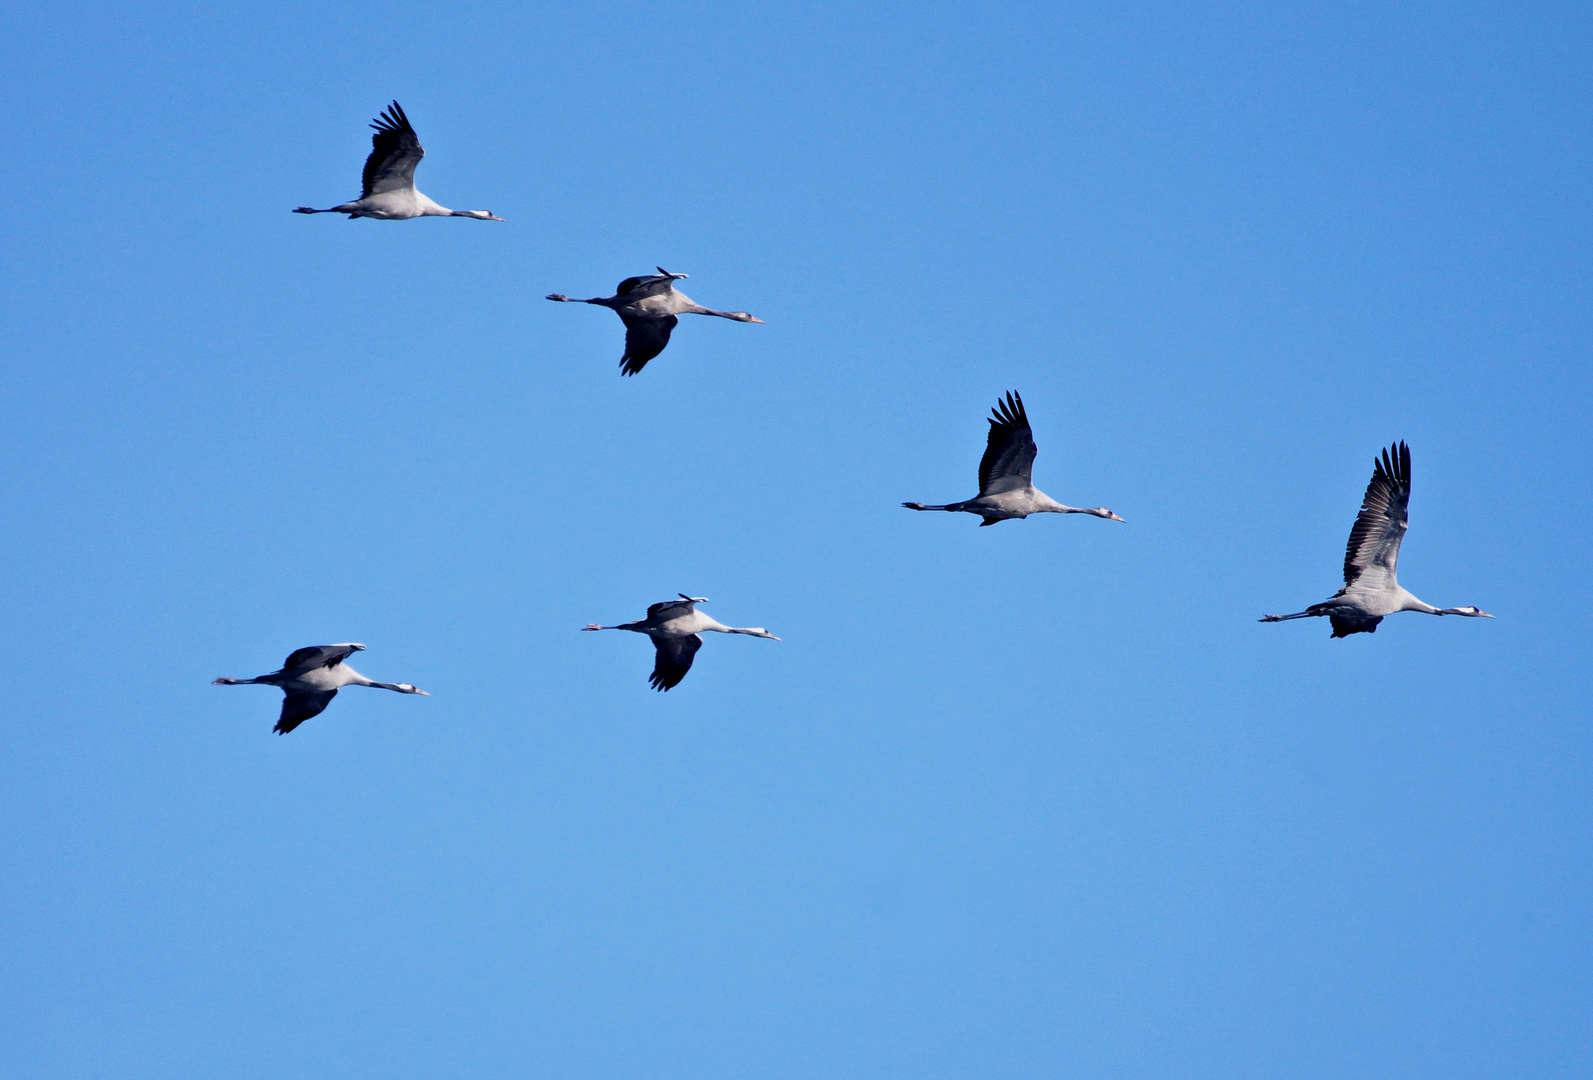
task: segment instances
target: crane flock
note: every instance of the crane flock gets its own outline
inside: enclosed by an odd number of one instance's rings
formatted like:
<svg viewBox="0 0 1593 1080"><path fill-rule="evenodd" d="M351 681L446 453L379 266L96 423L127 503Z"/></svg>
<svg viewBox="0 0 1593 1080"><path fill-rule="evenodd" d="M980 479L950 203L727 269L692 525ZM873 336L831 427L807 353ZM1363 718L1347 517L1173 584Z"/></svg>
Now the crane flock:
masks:
<svg viewBox="0 0 1593 1080"><path fill-rule="evenodd" d="M1374 631L1386 616L1404 611L1494 619L1476 607L1437 608L1419 599L1398 584L1395 567L1408 524L1412 455L1403 440L1381 452L1349 539L1343 567L1345 586L1327 600L1291 614L1262 616L1261 622L1278 622L1325 615L1330 621L1333 639ZM1061 504L1032 485L1032 468L1038 450L1023 399L1011 390L992 408L975 498L946 504L901 503L914 511L966 512L981 517L981 527L1040 513L1084 514L1119 522L1125 520L1105 507L1081 508ZM394 100L373 122L372 149L364 165L360 198L321 210L300 206L294 214L343 213L352 219L405 220L429 215L504 221L487 210L451 210L434 202L415 187L414 173L425 152L403 108ZM658 274L627 277L610 296L577 300L560 293L547 294L549 301L592 304L613 309L626 328L625 346L619 365L623 376L635 376L665 349L682 314L708 315L745 323L764 323L746 311L723 311L700 306L673 286L688 275L657 268ZM345 643L298 648L287 657L279 670L250 679L217 678L217 685L272 685L284 690L284 700L274 731L283 735L322 712L344 686L373 687L410 695L430 696L410 683L376 682L351 669L345 661L365 645ZM703 631L782 640L763 628L728 627L696 609L708 599L679 593L678 598L649 605L645 619L611 626L588 624L582 631L626 630L647 635L655 646L655 664L647 682L653 689L664 692L682 683L701 647Z"/></svg>

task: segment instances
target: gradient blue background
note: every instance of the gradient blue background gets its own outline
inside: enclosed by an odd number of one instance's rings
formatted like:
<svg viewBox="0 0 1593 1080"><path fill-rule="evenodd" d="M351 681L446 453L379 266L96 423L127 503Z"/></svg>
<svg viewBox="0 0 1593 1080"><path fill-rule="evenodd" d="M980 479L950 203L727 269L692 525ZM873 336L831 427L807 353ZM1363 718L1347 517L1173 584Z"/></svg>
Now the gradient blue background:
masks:
<svg viewBox="0 0 1593 1080"><path fill-rule="evenodd" d="M1592 17L1583 3L626 6L392 5L22 5L0 40L4 185L0 824L0 1062L16 1078L1580 1077L1593 1072L1589 344ZM1413 446L1415 488L1401 579L1430 603L1481 605L1497 622L1395 616L1374 635L1330 642L1326 623L1256 624L1330 595L1375 451L1401 437ZM1024 393L1040 447L1036 482L1063 502L1113 507L1128 524L1049 516L992 528L897 506L970 497L989 406L1009 387ZM291 217L356 195L370 117L396 96L426 145L419 186L447 206L495 210L507 224ZM545 303L545 292L597 295L662 263L700 303L758 313L767 327L691 318L641 377L620 379L621 325L608 311ZM430 699L352 689L287 739L271 735L279 694L208 683L272 670L297 645L363 640L365 674L427 687ZM711 614L785 639L711 638L681 688L653 694L646 641L576 628L630 619L678 590L712 597Z"/></svg>

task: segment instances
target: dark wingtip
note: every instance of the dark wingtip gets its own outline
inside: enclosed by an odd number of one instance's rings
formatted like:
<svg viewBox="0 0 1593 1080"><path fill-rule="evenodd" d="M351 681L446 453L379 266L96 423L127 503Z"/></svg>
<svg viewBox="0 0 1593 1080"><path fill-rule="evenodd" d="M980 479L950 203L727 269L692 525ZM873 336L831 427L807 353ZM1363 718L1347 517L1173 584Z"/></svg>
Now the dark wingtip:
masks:
<svg viewBox="0 0 1593 1080"><path fill-rule="evenodd" d="M397 101L393 100L388 107L381 112L376 120L371 121L370 126L380 131L399 130L412 130L406 115Z"/></svg>
<svg viewBox="0 0 1593 1080"><path fill-rule="evenodd" d="M1408 483L1410 478L1410 451L1407 443L1403 440L1399 440L1382 451L1380 457L1374 459L1374 470L1387 476L1391 481Z"/></svg>
<svg viewBox="0 0 1593 1080"><path fill-rule="evenodd" d="M1004 398L998 398L997 404L993 409L989 422L994 426L1027 424L1026 412L1020 395L1014 390L1008 390Z"/></svg>

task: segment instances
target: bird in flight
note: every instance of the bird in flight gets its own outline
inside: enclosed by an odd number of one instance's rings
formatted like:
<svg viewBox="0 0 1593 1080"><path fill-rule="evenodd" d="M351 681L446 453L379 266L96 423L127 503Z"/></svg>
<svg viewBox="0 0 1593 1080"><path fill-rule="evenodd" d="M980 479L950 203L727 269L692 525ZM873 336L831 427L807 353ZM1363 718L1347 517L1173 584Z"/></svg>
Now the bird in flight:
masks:
<svg viewBox="0 0 1593 1080"><path fill-rule="evenodd" d="M620 360L621 373L627 377L639 373L646 364L664 350L678 321L678 315L684 313L715 316L741 322L764 323L746 311L722 311L702 307L673 288L673 281L689 278L686 274L671 273L658 266L658 275L630 277L619 283L614 296L579 300L557 293L547 295L549 301L586 303L608 307L617 313L626 327L625 351Z"/></svg>
<svg viewBox="0 0 1593 1080"><path fill-rule="evenodd" d="M682 593L679 600L670 600L650 605L645 620L605 627L594 623L584 627L583 631L618 629L647 634L655 646L655 667L649 678L650 686L661 692L678 685L690 669L694 658L703 643L699 633L706 631L754 636L778 641L782 640L762 628L738 628L725 626L695 609L696 604L709 602L707 597L688 597Z"/></svg>
<svg viewBox="0 0 1593 1080"><path fill-rule="evenodd" d="M375 130L372 140L373 149L364 164L361 198L336 206L320 210L302 206L292 212L301 214L346 213L351 219L362 217L393 220L409 219L424 216L447 216L499 221L504 220L485 210L452 210L438 204L417 190L414 184L415 169L425 153L402 108L395 100L371 125Z"/></svg>
<svg viewBox="0 0 1593 1080"><path fill-rule="evenodd" d="M274 729L279 735L288 733L302 723L324 711L341 687L352 685L381 688L407 694L429 695L411 684L377 682L365 677L343 663L348 656L367 647L361 643L344 643L300 648L291 653L278 671L250 679L216 678L213 685L239 685L262 684L280 687L285 695L280 715Z"/></svg>
<svg viewBox="0 0 1593 1080"><path fill-rule="evenodd" d="M1020 519L1035 513L1082 513L1121 522L1125 520L1105 507L1077 508L1058 503L1031 484L1031 472L1037 449L1021 396L1012 391L992 409L986 449L979 465L979 494L971 500L943 505L928 505L917 502L903 502L904 507L921 511L959 511L982 516L981 528L1008 519Z"/></svg>
<svg viewBox="0 0 1593 1080"><path fill-rule="evenodd" d="M1349 538L1343 568L1345 584L1331 599L1308 607L1305 611L1283 615L1266 615L1259 621L1274 622L1327 615L1332 627L1332 639L1374 631L1385 616L1402 611L1489 618L1495 617L1473 606L1439 609L1422 601L1397 584L1396 564L1407 527L1411 477L1410 451L1403 441L1382 451L1381 459L1374 459L1374 472Z"/></svg>

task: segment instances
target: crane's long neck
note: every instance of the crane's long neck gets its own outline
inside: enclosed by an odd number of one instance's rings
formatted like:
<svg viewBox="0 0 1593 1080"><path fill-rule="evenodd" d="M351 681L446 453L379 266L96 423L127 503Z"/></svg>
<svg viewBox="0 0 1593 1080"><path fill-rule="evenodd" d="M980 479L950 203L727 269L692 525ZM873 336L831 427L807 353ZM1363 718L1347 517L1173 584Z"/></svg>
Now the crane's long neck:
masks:
<svg viewBox="0 0 1593 1080"><path fill-rule="evenodd" d="M1034 487L1033 495L1038 507L1039 512L1066 513L1082 513L1087 511L1060 503Z"/></svg>
<svg viewBox="0 0 1593 1080"><path fill-rule="evenodd" d="M1412 611L1436 615L1440 614L1459 613L1453 610L1442 610L1424 602L1407 591L1401 588L1399 592L1403 593L1401 605L1398 610L1403 611Z"/></svg>
<svg viewBox="0 0 1593 1080"><path fill-rule="evenodd" d="M397 684L372 680L343 664L343 686L353 685L383 689L406 694L426 694L409 683Z"/></svg>
<svg viewBox="0 0 1593 1080"><path fill-rule="evenodd" d="M1036 490L1035 494L1037 499L1041 503L1040 512L1048 512L1070 514L1085 514L1111 520L1123 520L1109 509L1104 507L1088 508L1078 508L1059 503L1043 493Z"/></svg>
<svg viewBox="0 0 1593 1080"><path fill-rule="evenodd" d="M456 216L456 212L437 203L416 189L414 195L420 216Z"/></svg>
<svg viewBox="0 0 1593 1080"><path fill-rule="evenodd" d="M763 628L739 628L726 626L704 616L703 617L709 624L699 627L699 632L707 631L754 636L779 640Z"/></svg>
<svg viewBox="0 0 1593 1080"><path fill-rule="evenodd" d="M764 320L759 319L744 311L724 311L707 308L697 304L682 294L677 293L681 301L678 312L720 317L739 322L756 322L760 323Z"/></svg>
<svg viewBox="0 0 1593 1080"><path fill-rule="evenodd" d="M1415 603L1401 610L1411 610L1436 615L1454 615L1470 617L1492 617L1474 607L1456 607L1440 609L1413 599Z"/></svg>

